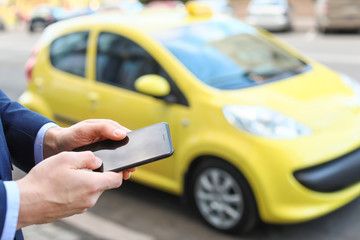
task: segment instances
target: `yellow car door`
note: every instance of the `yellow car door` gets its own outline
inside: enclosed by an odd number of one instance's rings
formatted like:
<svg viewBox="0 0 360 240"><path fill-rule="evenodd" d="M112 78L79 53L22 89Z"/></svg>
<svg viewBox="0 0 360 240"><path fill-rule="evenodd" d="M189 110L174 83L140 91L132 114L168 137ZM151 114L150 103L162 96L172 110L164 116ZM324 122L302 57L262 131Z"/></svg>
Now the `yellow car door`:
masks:
<svg viewBox="0 0 360 240"><path fill-rule="evenodd" d="M160 122L169 122L170 130L173 136L173 144L176 145L176 140L174 134L175 125L178 121L180 113L179 109L187 109L181 104L175 104L160 98L156 98L136 91L135 86L135 82L139 77L154 74L161 76L169 82L173 97L186 101L184 96L180 96L179 91L166 72L147 51L138 44L120 35L108 32L103 32L99 34L97 42L97 55L95 61L96 70L95 79L92 90L97 95L98 101L97 107L95 113L92 117L113 119L129 129L136 129ZM138 176L149 178L155 185L157 181L170 186L174 180L175 153L173 157L146 165L140 167L138 170L144 172Z"/></svg>

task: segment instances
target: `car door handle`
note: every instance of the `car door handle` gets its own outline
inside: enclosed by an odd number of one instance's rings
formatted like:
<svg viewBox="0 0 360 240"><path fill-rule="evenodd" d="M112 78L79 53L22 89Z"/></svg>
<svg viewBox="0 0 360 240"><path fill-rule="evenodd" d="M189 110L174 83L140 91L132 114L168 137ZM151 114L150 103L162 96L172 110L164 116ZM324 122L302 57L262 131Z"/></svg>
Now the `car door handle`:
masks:
<svg viewBox="0 0 360 240"><path fill-rule="evenodd" d="M91 110L96 110L98 108L99 104L99 99L98 94L94 92L90 92L88 95L89 103L90 101L90 106Z"/></svg>

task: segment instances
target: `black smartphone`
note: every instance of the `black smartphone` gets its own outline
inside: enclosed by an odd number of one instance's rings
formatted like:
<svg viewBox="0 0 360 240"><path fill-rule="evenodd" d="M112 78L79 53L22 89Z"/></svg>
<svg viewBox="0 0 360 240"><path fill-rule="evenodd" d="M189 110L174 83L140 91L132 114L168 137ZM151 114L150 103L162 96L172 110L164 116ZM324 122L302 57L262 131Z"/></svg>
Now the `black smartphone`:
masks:
<svg viewBox="0 0 360 240"><path fill-rule="evenodd" d="M174 152L168 125L166 122L162 122L132 131L127 134L126 138L120 141L106 140L98 142L75 149L73 151L84 151L88 150L93 151L95 155L103 160L103 165L98 169L93 171L121 171L135 167L171 156Z"/></svg>

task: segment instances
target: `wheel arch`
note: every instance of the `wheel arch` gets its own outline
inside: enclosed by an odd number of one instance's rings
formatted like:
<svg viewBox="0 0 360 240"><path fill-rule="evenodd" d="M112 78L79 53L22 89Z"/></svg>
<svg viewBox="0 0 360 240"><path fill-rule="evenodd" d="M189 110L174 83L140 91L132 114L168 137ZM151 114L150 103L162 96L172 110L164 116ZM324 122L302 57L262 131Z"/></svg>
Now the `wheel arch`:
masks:
<svg viewBox="0 0 360 240"><path fill-rule="evenodd" d="M216 162L220 165L225 165L233 171L240 178L244 181L247 189L251 193L245 198L251 199L253 208L254 209L252 213L254 217L252 217L248 223L245 223L245 227L239 231L245 233L252 230L257 224L260 218L257 199L253 189L248 180L242 172L235 166L228 161L220 157L213 155L203 155L197 157L192 161L184 175L184 187L183 202L193 208L195 207L195 203L192 200L192 180L195 176L197 169L203 165L207 161L211 161ZM233 233L238 232L233 229L228 233Z"/></svg>
<svg viewBox="0 0 360 240"><path fill-rule="evenodd" d="M192 160L188 167L186 172L184 173L183 182L184 189L183 200L185 203L189 203L190 193L191 187L191 180L197 168L206 161L210 159L212 159L223 163L231 167L240 174L240 176L244 179L251 190L255 201L257 206L257 199L253 189L253 187L250 181L249 181L244 173L230 162L221 157L214 155L200 155L202 156L198 156Z"/></svg>

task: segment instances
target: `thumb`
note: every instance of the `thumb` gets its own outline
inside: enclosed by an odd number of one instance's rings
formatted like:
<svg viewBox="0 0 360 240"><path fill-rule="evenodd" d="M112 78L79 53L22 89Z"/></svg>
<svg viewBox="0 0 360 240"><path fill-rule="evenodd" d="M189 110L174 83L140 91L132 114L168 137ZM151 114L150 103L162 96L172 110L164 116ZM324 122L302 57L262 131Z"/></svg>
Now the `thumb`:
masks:
<svg viewBox="0 0 360 240"><path fill-rule="evenodd" d="M102 163L101 159L97 157L90 151L86 151L82 152L72 152L69 154L73 154L71 163L75 169L85 169L83 168L94 170L100 167Z"/></svg>

